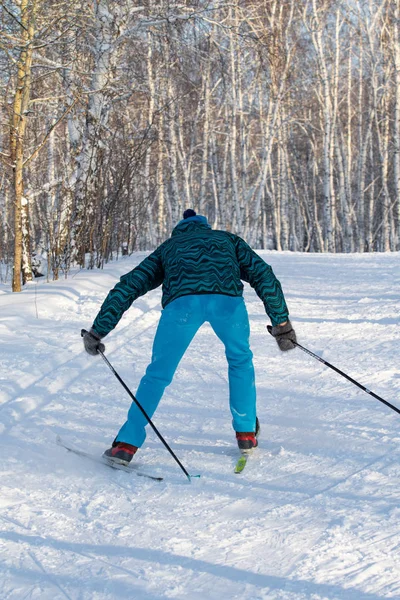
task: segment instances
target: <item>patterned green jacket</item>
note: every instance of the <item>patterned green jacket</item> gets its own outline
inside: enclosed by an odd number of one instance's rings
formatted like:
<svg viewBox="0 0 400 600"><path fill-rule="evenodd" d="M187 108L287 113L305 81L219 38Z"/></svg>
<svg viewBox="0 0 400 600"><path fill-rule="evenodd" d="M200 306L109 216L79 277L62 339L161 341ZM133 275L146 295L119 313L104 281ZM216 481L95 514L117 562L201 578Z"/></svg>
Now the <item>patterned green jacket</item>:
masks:
<svg viewBox="0 0 400 600"><path fill-rule="evenodd" d="M123 276L107 296L93 324L93 329L103 338L116 326L123 314L137 298L162 284L162 306L164 307L177 298L182 296L194 294L222 294L230 296L241 296L243 292L242 280L248 282L255 290L262 301L273 326L288 320L288 311L281 287L270 266L254 252L244 240L237 236L228 232L211 229L204 217L196 216L180 222L174 229L171 236L135 268Z"/></svg>

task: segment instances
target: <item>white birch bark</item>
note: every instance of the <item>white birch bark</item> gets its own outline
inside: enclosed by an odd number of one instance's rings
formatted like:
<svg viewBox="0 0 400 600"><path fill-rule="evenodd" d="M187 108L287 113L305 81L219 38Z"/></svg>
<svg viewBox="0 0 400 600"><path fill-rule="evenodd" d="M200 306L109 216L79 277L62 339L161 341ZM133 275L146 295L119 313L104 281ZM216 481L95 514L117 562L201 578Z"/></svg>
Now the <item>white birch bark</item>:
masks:
<svg viewBox="0 0 400 600"><path fill-rule="evenodd" d="M274 232L274 236L276 245L276 250L282 251L281 236L281 216L280 197L279 190L276 190L276 187L273 174L273 169L272 164L270 159L268 166L269 170L269 185L266 185L265 188L270 197L272 209L271 212L272 224Z"/></svg>
<svg viewBox="0 0 400 600"><path fill-rule="evenodd" d="M55 217L59 212L56 207L56 192L52 184L55 180L55 133L53 129L50 135L48 143L47 154L47 177L49 184L49 190L47 195L46 212L47 232L43 231L42 242L41 246L47 250L47 280L49 280L50 272L53 272L53 279L58 280L58 269L55 263L56 255L58 258L58 252L56 252L56 238L60 235L60 230L56 231L57 225L57 221L60 228L63 226ZM54 124L50 121L50 127Z"/></svg>
<svg viewBox="0 0 400 600"><path fill-rule="evenodd" d="M171 78L169 76L168 83L168 108L166 116L167 120L168 157L169 169L169 194L168 194L171 210L171 216L173 224L181 218L182 208L182 203L178 186L178 171L177 148L177 137L175 127L175 110L174 95Z"/></svg>
<svg viewBox="0 0 400 600"><path fill-rule="evenodd" d="M219 155L214 132L210 135L210 148L211 166L213 187L214 205L215 214L214 223L214 228L225 228L226 224L224 216L225 214L224 208L225 188L223 181L223 174L220 166L221 158ZM227 148L225 143L225 150L222 159L227 153Z"/></svg>
<svg viewBox="0 0 400 600"><path fill-rule="evenodd" d="M400 26L400 0L395 0L393 27L394 61L394 78L395 88L394 93L395 103L394 126L394 179L395 203L397 214L397 249L400 249L400 34L399 30Z"/></svg>
<svg viewBox="0 0 400 600"><path fill-rule="evenodd" d="M374 225L375 205L375 178L373 178L369 186L368 191L368 208L366 222L366 238L367 250L370 252L374 251L377 248L375 244ZM369 145L369 152L370 164L373 165L375 160L374 146L371 142Z"/></svg>
<svg viewBox="0 0 400 600"><path fill-rule="evenodd" d="M389 220L390 200L387 180L388 174L388 155L389 133L389 124L387 112L387 103L385 97L378 99L379 89L380 86L378 80L377 70L374 66L372 78L372 90L373 108L375 131L379 161L379 167L381 178L381 218L381 227L382 231L380 249L383 251L390 251ZM381 115L379 108L379 104L383 105L383 114Z"/></svg>
<svg viewBox="0 0 400 600"><path fill-rule="evenodd" d="M310 183L311 191L311 195L309 209L311 217L312 229L311 233L310 248L317 252L323 252L325 247L322 227L320 221L317 197L318 199L318 194L317 190L319 177L319 172L316 147L317 145L312 133L308 133L308 141L310 145L311 153L311 185Z"/></svg>
<svg viewBox="0 0 400 600"><path fill-rule="evenodd" d="M229 34L230 70L231 98L230 117L229 145L230 155L230 168L231 190L233 201L235 222L235 230L240 237L243 229L242 212L242 204L239 191L237 167L238 166L237 155L237 111L238 107L237 94L237 85L236 62L237 55L236 50L235 35L232 27ZM237 8L230 8L231 24L237 23Z"/></svg>
<svg viewBox="0 0 400 600"><path fill-rule="evenodd" d="M32 280L32 273L30 255L29 222L29 206L24 190L24 155L26 140L27 116L31 93L31 77L33 50L32 45L35 33L35 18L36 2L30 2L26 0L21 0L20 8L21 20L21 49L17 64L17 77L11 121L10 144L10 155L13 171L14 195L14 267L12 288L14 292L21 292L21 273L23 283Z"/></svg>
<svg viewBox="0 0 400 600"><path fill-rule="evenodd" d="M270 167L271 154L275 140L276 129L279 113L287 85L287 78L293 55L296 46L290 41L285 32L290 31L293 16L294 6L294 2L291 1L285 29L280 27L276 15L279 5L279 3L275 0L271 5L270 25L272 29L278 27L277 34L281 39L281 45L278 51L282 52L284 48L284 61L283 66L279 65L271 64L271 83L269 91L268 106L264 120L261 113L260 115L263 130L262 157L258 176L254 186L255 191L251 198L253 222L257 221ZM264 101L265 95L264 91L259 88L260 92L260 105Z"/></svg>
<svg viewBox="0 0 400 600"><path fill-rule="evenodd" d="M114 16L111 11L110 0L96 0L93 4L94 18L94 42L92 50L94 57L94 67L90 87L90 91L81 148L76 160L75 193L74 228L72 243L72 260L78 260L79 264L84 264L87 223L93 216L93 203L99 152L102 146L102 133L107 124L110 111L110 100L107 87L111 75L110 73L115 57L113 43L113 36Z"/></svg>
<svg viewBox="0 0 400 600"><path fill-rule="evenodd" d="M237 69L236 73L237 81L237 100L238 122L238 136L239 158L239 173L242 219L242 233L247 239L250 225L250 220L249 203L245 201L247 186L247 151L245 127L244 106L244 95L243 88L245 84L244 81L246 74L243 67L244 58L239 43L239 36L236 36L236 59ZM236 13L236 23L239 27L239 22L238 13ZM258 222L258 215L256 220L255 226Z"/></svg>
<svg viewBox="0 0 400 600"><path fill-rule="evenodd" d="M373 117L373 109L371 109L367 121L366 131L363 138L362 126L359 133L360 139L360 144L358 164L357 185L357 252L372 251L372 239L371 241L373 212L368 214L368 224L366 233L365 212L365 193L366 175L368 152L371 142L371 136ZM373 207L372 201L368 204Z"/></svg>
<svg viewBox="0 0 400 600"><path fill-rule="evenodd" d="M346 252L353 252L353 233L351 225L351 218L350 207L348 199L346 180L345 158L344 153L345 149L342 132L340 130L335 137L334 144L336 159L336 166L338 174L338 195L341 220L341 245L340 250ZM337 128L340 128L339 123Z"/></svg>
<svg viewBox="0 0 400 600"><path fill-rule="evenodd" d="M188 149L185 143L184 130L184 117L183 110L180 110L178 118L177 139L178 144L177 148L178 160L180 168L180 175L182 179L181 185L183 204L184 207L193 207L194 205L192 189L192 173L193 145L192 143Z"/></svg>
<svg viewBox="0 0 400 600"><path fill-rule="evenodd" d="M202 153L201 163L200 184L198 205L200 213L204 214L206 203L206 193L208 169L209 143L210 119L210 104L211 92L210 88L211 68L211 60L209 60L204 75L202 96L203 112L203 125L202 146L201 155Z"/></svg>
<svg viewBox="0 0 400 600"><path fill-rule="evenodd" d="M332 191L332 156L333 150L332 143L333 121L333 113L331 96L329 75L326 60L323 39L323 33L319 13L319 8L316 0L312 0L313 20L314 18L315 28L311 29L311 36L318 58L318 66L320 79L322 103L323 125L323 196L324 200L323 205L325 236L326 240L325 249L333 253L335 249L334 238L334 217Z"/></svg>
<svg viewBox="0 0 400 600"><path fill-rule="evenodd" d="M158 235L158 245L164 239L167 225L167 210L165 193L164 172L164 150L162 136L159 136L158 145L157 175L157 185L158 207L157 215ZM164 121L164 116L161 112L159 120L160 133L163 129Z"/></svg>
<svg viewBox="0 0 400 600"><path fill-rule="evenodd" d="M372 121L372 110L369 111L370 116L368 122L367 130L368 134L364 136L363 126L364 98L363 90L364 84L364 41L362 33L359 34L359 65L357 119L358 121L358 143L359 149L357 171L357 196L356 205L357 209L356 226L356 234L357 238L356 245L357 252L364 252L366 248L365 223L365 178L366 170L367 152L370 136Z"/></svg>
<svg viewBox="0 0 400 600"><path fill-rule="evenodd" d="M353 65L352 37L350 37L348 53L347 78L347 127L346 131L347 141L347 156L345 160L345 166L347 167L345 170L346 184L346 192L348 205L352 207L352 184L351 186L352 178L353 149L352 124L353 109L352 94L352 63Z"/></svg>
<svg viewBox="0 0 400 600"><path fill-rule="evenodd" d="M156 94L153 67L153 45L152 34L149 30L147 33L147 77L149 89L147 124L148 135L152 137L154 125L153 123L154 115ZM154 247L156 244L156 238L153 221L153 213L154 199L151 198L151 161L153 149L152 145L150 143L146 149L145 164L144 171L145 175L146 197L147 205L146 209L147 215L148 234L150 247Z"/></svg>
<svg viewBox="0 0 400 600"><path fill-rule="evenodd" d="M288 180L288 172L286 158L286 149L287 145L286 134L286 129L284 124L285 118L284 108L282 106L280 113L278 127L278 169L279 167L278 175L279 187L280 209L281 237L281 246L283 250L289 250L289 232L290 228L289 215Z"/></svg>

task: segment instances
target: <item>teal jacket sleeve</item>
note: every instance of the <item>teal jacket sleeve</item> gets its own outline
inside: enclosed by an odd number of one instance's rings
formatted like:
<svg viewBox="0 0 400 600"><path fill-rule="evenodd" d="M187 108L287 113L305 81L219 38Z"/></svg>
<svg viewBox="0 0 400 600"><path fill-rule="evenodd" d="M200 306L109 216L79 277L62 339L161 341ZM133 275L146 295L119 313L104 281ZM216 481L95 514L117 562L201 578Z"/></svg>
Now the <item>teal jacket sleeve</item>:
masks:
<svg viewBox="0 0 400 600"><path fill-rule="evenodd" d="M280 283L274 274L272 268L240 237L236 236L236 253L240 268L240 278L251 285L263 303L266 311L271 320L272 325L275 326L288 320L289 314L282 289Z"/></svg>
<svg viewBox="0 0 400 600"><path fill-rule="evenodd" d="M92 328L102 337L106 336L118 323L124 313L136 299L162 284L164 279L164 271L161 256L160 248L158 248L131 271L121 277L119 283L110 291L102 305L100 310L93 323Z"/></svg>

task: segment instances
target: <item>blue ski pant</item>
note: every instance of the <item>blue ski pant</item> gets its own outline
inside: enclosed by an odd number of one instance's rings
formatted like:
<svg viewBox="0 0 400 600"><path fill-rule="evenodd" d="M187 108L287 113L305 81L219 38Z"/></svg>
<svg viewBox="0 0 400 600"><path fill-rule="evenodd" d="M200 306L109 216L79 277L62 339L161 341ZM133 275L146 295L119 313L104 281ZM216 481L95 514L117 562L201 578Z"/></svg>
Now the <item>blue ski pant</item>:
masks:
<svg viewBox="0 0 400 600"><path fill-rule="evenodd" d="M232 297L218 294L185 295L169 303L162 312L153 344L152 359L137 389L136 398L151 419L156 410L166 387L170 384L180 361L196 333L203 323L209 322L216 335L223 343L228 364L229 398L234 431L249 432L255 430L256 412L256 401L255 378L251 351L249 345L250 326L247 312L243 297ZM139 447L143 444L146 436L145 427L148 422L133 401L128 413L127 420L118 433L116 439ZM200 395L205 390L199 390Z"/></svg>

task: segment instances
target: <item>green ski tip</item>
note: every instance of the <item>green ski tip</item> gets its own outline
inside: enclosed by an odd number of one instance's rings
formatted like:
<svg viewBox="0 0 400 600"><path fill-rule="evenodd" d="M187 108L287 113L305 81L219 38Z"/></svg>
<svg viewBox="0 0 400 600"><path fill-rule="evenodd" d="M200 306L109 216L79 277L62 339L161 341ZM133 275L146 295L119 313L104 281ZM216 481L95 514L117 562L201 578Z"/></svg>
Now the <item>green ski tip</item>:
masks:
<svg viewBox="0 0 400 600"><path fill-rule="evenodd" d="M247 458L249 458L245 455L240 457L236 464L234 472L237 473L241 473L245 467L247 462Z"/></svg>

